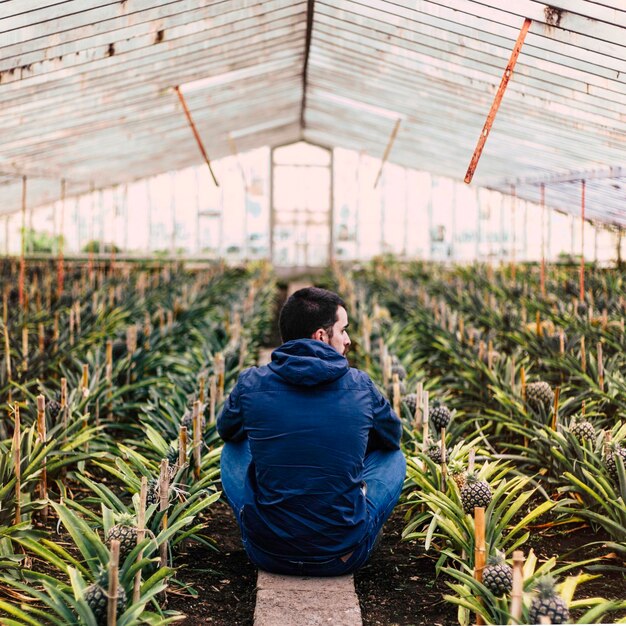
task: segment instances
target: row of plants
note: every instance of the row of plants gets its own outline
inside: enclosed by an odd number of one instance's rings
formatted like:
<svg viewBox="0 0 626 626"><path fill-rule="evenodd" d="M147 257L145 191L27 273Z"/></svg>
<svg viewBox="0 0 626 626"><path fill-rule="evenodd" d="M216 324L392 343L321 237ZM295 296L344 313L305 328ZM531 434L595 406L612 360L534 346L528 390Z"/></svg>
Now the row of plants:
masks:
<svg viewBox="0 0 626 626"><path fill-rule="evenodd" d="M201 544L217 547L217 540L204 534L203 514L219 497L218 484L220 447L213 419L239 370L254 361L257 348L269 329L274 307L274 284L265 265L243 268L212 267L190 272L178 267L112 271L91 281L78 269L66 288L76 296L53 298L52 319L57 315L59 333L38 361L32 358L20 376L6 376L0 394L9 413L0 442L0 617L3 624L104 624L169 623L182 617L165 607L168 590L174 584L180 546ZM31 306L4 321L11 326L32 322L44 313ZM19 345L9 341L8 356L20 360ZM70 334L68 310L73 312L74 327ZM117 289L122 297L104 297Z"/></svg>
<svg viewBox="0 0 626 626"><path fill-rule="evenodd" d="M602 272L586 275L589 296L583 301L570 302L572 275L552 275L544 297L539 291L536 268L519 269L513 277L510 268L448 268L420 263L402 265L391 259L379 259L357 272L336 272L340 292L348 294L358 325L356 359L377 381L404 418L404 447L410 462L403 497L407 512L406 539L423 541L424 549L437 554L436 573L446 575L452 592L445 598L459 607L459 623L469 624L472 612L485 623L537 623L544 614L554 623L564 623L572 614L577 623L594 623L623 615L624 602L585 597L573 599L579 585L599 575L593 570L623 566L626 553L626 484L624 473L624 370L623 298L615 297L624 283L624 275ZM593 558L564 563L555 558L541 563L530 549L523 570L524 599L520 615L512 616L508 600L503 597L511 579L510 557L529 540L532 529L574 528L583 524L606 533L604 546L617 557L608 566ZM474 561L477 542L474 508L484 508L486 554L493 560L487 565ZM564 576L555 596L553 581L543 579L545 575ZM605 305L600 318L588 314L593 303Z"/></svg>

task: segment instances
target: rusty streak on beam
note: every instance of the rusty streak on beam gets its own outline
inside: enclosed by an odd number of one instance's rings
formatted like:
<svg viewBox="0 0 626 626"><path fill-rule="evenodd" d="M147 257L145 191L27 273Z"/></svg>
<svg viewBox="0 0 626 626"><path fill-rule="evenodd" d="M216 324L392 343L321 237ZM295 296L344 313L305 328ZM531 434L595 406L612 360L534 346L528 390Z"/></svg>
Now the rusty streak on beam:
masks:
<svg viewBox="0 0 626 626"><path fill-rule="evenodd" d="M381 165L374 183L374 188L376 188L378 184L380 178L382 174L383 169L388 157L398 132L401 121L401 118L398 118L391 133L389 140L382 159Z"/></svg>
<svg viewBox="0 0 626 626"><path fill-rule="evenodd" d="M214 184L219 187L219 185L211 166L210 160L192 118L184 97L178 85L174 87L182 106L186 117L201 153L208 167L213 180Z"/></svg>
<svg viewBox="0 0 626 626"><path fill-rule="evenodd" d="M490 131L505 91L519 55L527 33L532 22L530 18L525 19L510 57L509 62L505 70L500 84L494 99L470 162L464 180L465 183L469 184L473 177L485 143Z"/></svg>

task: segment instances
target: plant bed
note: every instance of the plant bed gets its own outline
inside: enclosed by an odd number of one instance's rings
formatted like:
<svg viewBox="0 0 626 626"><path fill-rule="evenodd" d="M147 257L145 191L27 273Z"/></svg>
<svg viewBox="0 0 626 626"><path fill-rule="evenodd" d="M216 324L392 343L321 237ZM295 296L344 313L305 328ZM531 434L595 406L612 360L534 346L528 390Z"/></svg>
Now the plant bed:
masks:
<svg viewBox="0 0 626 626"><path fill-rule="evenodd" d="M244 552L238 527L234 515L226 502L222 498L210 508L203 517L206 527L203 531L204 535L214 537L217 543L215 550L193 542L188 543L178 557L178 568L169 590L167 608L179 611L188 617L180 623L185 626L192 626L210 624L217 626L247 626L252 625L255 605L257 571Z"/></svg>
<svg viewBox="0 0 626 626"><path fill-rule="evenodd" d="M456 623L457 608L443 601L443 594L449 591L443 577L435 578L435 558L425 555L417 541L401 541L402 530L406 524L402 507L397 507L385 525L381 542L371 558L368 564L355 573L355 586L361 607L364 626L427 625L446 625Z"/></svg>
<svg viewBox="0 0 626 626"><path fill-rule="evenodd" d="M218 626L251 626L253 622L257 570L247 558L241 544L240 534L233 515L225 501L220 500L211 507L203 518L207 525L204 534L217 538L216 551L192 542L185 547L178 560L179 568L175 576L177 583L171 584L166 608L178 610L188 616L181 624L185 626L213 625ZM418 541L400 541L405 522L403 507L399 506L386 523L381 542L368 564L355 573L355 585L361 607L364 626L448 625L457 623L457 608L443 600L443 595L450 592L444 575L435 577L435 557L424 553ZM609 556L612 550L594 542L605 542L609 537L584 526L567 532L550 529L532 534L530 539L523 547L525 554L531 547L542 562L560 554L559 563L602 556L607 557L600 561L610 567L619 566L620 561ZM626 598L626 578L621 571L599 571L600 577L582 584L575 597L600 596L610 599ZM612 616L615 620L626 616L621 613Z"/></svg>

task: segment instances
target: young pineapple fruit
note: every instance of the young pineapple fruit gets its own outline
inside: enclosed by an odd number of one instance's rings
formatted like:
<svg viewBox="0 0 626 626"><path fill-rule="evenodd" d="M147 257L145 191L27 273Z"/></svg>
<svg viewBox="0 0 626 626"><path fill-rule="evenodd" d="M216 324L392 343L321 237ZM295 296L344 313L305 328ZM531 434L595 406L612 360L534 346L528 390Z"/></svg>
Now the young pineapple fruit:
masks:
<svg viewBox="0 0 626 626"><path fill-rule="evenodd" d="M58 401L53 399L46 404L46 408L52 424L56 424L56 422L61 410L61 405Z"/></svg>
<svg viewBox="0 0 626 626"><path fill-rule="evenodd" d="M449 474L452 479L456 484L459 490L462 489L466 482L467 473L464 464L458 460L454 460L449 464L448 468Z"/></svg>
<svg viewBox="0 0 626 626"><path fill-rule="evenodd" d="M414 415L417 407L417 393L406 394L402 396L402 400L407 406L411 414Z"/></svg>
<svg viewBox="0 0 626 626"><path fill-rule="evenodd" d="M493 595L499 597L510 592L512 588L513 570L505 561L501 553L498 553L488 558L486 567L483 570L482 582Z"/></svg>
<svg viewBox="0 0 626 626"><path fill-rule="evenodd" d="M154 504L158 505L160 497L159 492L159 482L158 478L150 478L147 484L146 507L148 507Z"/></svg>
<svg viewBox="0 0 626 626"><path fill-rule="evenodd" d="M407 374L406 370L402 364L398 362L392 364L391 370L392 378L394 374L397 374L400 381L404 380L407 376Z"/></svg>
<svg viewBox="0 0 626 626"><path fill-rule="evenodd" d="M550 620L551 624L565 624L569 618L569 610L564 600L555 592L555 581L551 576L546 576L538 581L536 588L538 593L532 602L529 611L529 623L534 624L539 624L542 616L547 616Z"/></svg>
<svg viewBox="0 0 626 626"><path fill-rule="evenodd" d="M605 454L605 466L612 480L617 483L619 479L617 464L617 457L620 457L626 470L626 448L622 447L618 444L611 444L608 448Z"/></svg>
<svg viewBox="0 0 626 626"><path fill-rule="evenodd" d="M84 598L91 610L98 626L106 626L108 621L107 617L108 595L108 573L104 572L98 577L97 581L85 589L84 594ZM126 610L127 599L125 591L122 586L118 586L117 595L117 609L116 613L118 617Z"/></svg>
<svg viewBox="0 0 626 626"><path fill-rule="evenodd" d="M133 514L127 513L119 516L115 525L110 528L106 535L105 541L108 547L114 539L120 541L120 553L119 555L120 563L124 562L130 553L137 545L137 535L136 520Z"/></svg>
<svg viewBox="0 0 626 626"><path fill-rule="evenodd" d="M537 412L543 410L546 414L549 413L554 403L555 396L549 384L543 381L528 383L526 389L526 402L531 409Z"/></svg>
<svg viewBox="0 0 626 626"><path fill-rule="evenodd" d="M477 473L474 472L467 475L465 484L460 492L463 508L465 513L473 515L475 507L487 507L491 501L492 497L491 489L488 483L479 479Z"/></svg>
<svg viewBox="0 0 626 626"><path fill-rule="evenodd" d="M189 433L193 433L193 414L192 409L187 409L183 415L180 425L186 427ZM207 404L200 404L201 424L201 431L204 431L206 427L206 419L204 413Z"/></svg>
<svg viewBox="0 0 626 626"><path fill-rule="evenodd" d="M452 415L450 410L444 405L434 401L432 406L429 410L429 419L434 431L438 433L441 432L442 428L447 428L451 420Z"/></svg>
<svg viewBox="0 0 626 626"><path fill-rule="evenodd" d="M581 416L573 418L570 423L569 430L578 440L582 442L586 440L591 441L595 440L596 433L593 424Z"/></svg>
<svg viewBox="0 0 626 626"><path fill-rule="evenodd" d="M436 464L441 464L443 459L442 458L441 444L438 442L430 441L426 453L429 458ZM450 450L446 447L446 461L449 461Z"/></svg>

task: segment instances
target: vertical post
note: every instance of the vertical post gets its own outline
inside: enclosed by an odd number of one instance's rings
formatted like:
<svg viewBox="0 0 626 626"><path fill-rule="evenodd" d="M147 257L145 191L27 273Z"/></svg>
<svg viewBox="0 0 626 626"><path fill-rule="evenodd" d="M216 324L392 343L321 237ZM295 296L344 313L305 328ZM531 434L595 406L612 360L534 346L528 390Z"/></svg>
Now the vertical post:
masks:
<svg viewBox="0 0 626 626"><path fill-rule="evenodd" d="M41 394L37 396L37 418L38 438L42 445L42 447L46 445L46 440L47 436L46 432L45 411L45 397ZM47 470L45 454L41 462L40 494L42 499L46 500L48 496L47 489ZM44 506L42 510L42 517L45 521L48 516L48 507Z"/></svg>
<svg viewBox="0 0 626 626"><path fill-rule="evenodd" d="M188 430L186 426L181 426L179 434L179 452L178 463L179 467L183 467L185 465L187 458L187 448L188 434Z"/></svg>
<svg viewBox="0 0 626 626"><path fill-rule="evenodd" d="M385 199L386 187L386 179L381 164L381 169L379 173L379 177L383 179L382 180L380 191L380 221L379 225L380 235L380 253L382 256L385 252L385 221L386 217L385 213L386 205ZM378 183L378 177L377 180Z"/></svg>
<svg viewBox="0 0 626 626"><path fill-rule="evenodd" d="M329 230L328 259L330 264L334 263L335 251L334 213L334 153L331 149L330 154L330 161L329 172L330 176L329 195L329 208L328 215L329 225L328 223Z"/></svg>
<svg viewBox="0 0 626 626"><path fill-rule="evenodd" d="M141 481L137 528L137 544L140 544L143 540L145 536L145 516L147 493L147 476L142 476ZM136 603L139 599L140 595L141 577L141 569L139 569L135 575L133 590L133 603ZM143 549L137 556L137 563L143 558Z"/></svg>
<svg viewBox="0 0 626 626"><path fill-rule="evenodd" d="M101 262L104 251L104 241L105 237L104 224L105 226L104 217L104 190L101 188L98 193L98 216L99 234L98 249L99 259L98 266L101 267Z"/></svg>
<svg viewBox="0 0 626 626"><path fill-rule="evenodd" d="M475 507L474 511L475 533L474 577L478 582L482 582L483 572L486 560L485 537L485 509L482 507ZM476 613L476 624L481 625L485 623L480 613Z"/></svg>
<svg viewBox="0 0 626 626"><path fill-rule="evenodd" d="M172 224L171 225L172 230L171 235L170 253L173 258L176 254L176 172L170 172L170 207Z"/></svg>
<svg viewBox="0 0 626 626"><path fill-rule="evenodd" d="M355 222L355 260L360 259L360 240L361 232L359 226L360 220L361 198L361 188L360 184L362 163L363 151L361 150L358 154L355 176L356 186Z"/></svg>
<svg viewBox="0 0 626 626"><path fill-rule="evenodd" d="M22 180L22 202L21 211L22 217L21 240L20 262L19 279L18 287L19 301L20 308L23 308L24 304L24 293L25 271L25 246L26 224L26 199L27 177L23 175Z"/></svg>
<svg viewBox="0 0 626 626"><path fill-rule="evenodd" d="M146 179L147 208L147 252L151 252L152 234L152 200L151 185L152 179L148 178L150 179Z"/></svg>
<svg viewBox="0 0 626 626"><path fill-rule="evenodd" d="M541 258L540 281L540 288L541 296L545 298L545 184L541 182Z"/></svg>
<svg viewBox="0 0 626 626"><path fill-rule="evenodd" d="M585 217L585 182L584 178L581 182L581 252L580 275L579 282L580 280L580 291L579 300L581 303L585 301L584 258L584 239Z"/></svg>
<svg viewBox="0 0 626 626"><path fill-rule="evenodd" d="M274 189L274 154L275 148L272 148L270 158L269 187L270 185L269 194L270 198L269 233L269 259L272 264L274 262L275 254L275 245L274 232L276 223Z"/></svg>
<svg viewBox="0 0 626 626"><path fill-rule="evenodd" d="M19 404L17 402L14 407L14 423L13 446L13 463L15 475L15 516L14 520L16 525L21 522L21 435L20 412Z"/></svg>
<svg viewBox="0 0 626 626"><path fill-rule="evenodd" d="M194 476L196 480L200 480L201 458L201 425L200 402L198 400L193 403L192 417L193 435L193 447L194 469Z"/></svg>
<svg viewBox="0 0 626 626"><path fill-rule="evenodd" d="M199 167L194 168L195 190L196 212L196 222L195 245L195 251L198 256L200 253L200 196L199 173Z"/></svg>
<svg viewBox="0 0 626 626"><path fill-rule="evenodd" d="M215 421L215 418L217 389L216 376L212 375L209 379L209 421L212 425Z"/></svg>
<svg viewBox="0 0 626 626"><path fill-rule="evenodd" d="M169 476L168 463L167 459L162 459L160 466L159 489L159 511L163 513L161 524L164 531L168 528L168 516L167 512L169 504ZM163 541L160 547L160 567L167 567L168 541Z"/></svg>
<svg viewBox="0 0 626 626"><path fill-rule="evenodd" d="M560 387L556 387L554 393L554 404L553 409L552 422L551 427L553 431L557 431L558 415L559 404L560 392Z"/></svg>
<svg viewBox="0 0 626 626"><path fill-rule="evenodd" d="M585 336L583 335L580 340L581 360L581 366L583 373L586 373L586 355Z"/></svg>
<svg viewBox="0 0 626 626"><path fill-rule="evenodd" d="M511 251L511 278L513 283L516 283L516 199L516 189L513 184L511 187Z"/></svg>
<svg viewBox="0 0 626 626"><path fill-rule="evenodd" d="M57 298L60 298L63 292L64 286L64 223L65 209L66 187L66 180L62 178L61 182L60 205L61 203L60 232L58 239L58 250L57 273Z"/></svg>
<svg viewBox="0 0 626 626"><path fill-rule="evenodd" d="M513 552L513 578L511 596L510 613L513 624L519 624L521 619L522 611L523 579L523 570L524 558L523 553L520 549Z"/></svg>
<svg viewBox="0 0 626 626"><path fill-rule="evenodd" d="M110 549L110 558L108 572L108 590L107 613L107 626L116 626L117 622L117 607L119 583L118 577L119 563L120 541L117 539L112 539Z"/></svg>
<svg viewBox="0 0 626 626"><path fill-rule="evenodd" d="M409 204L409 174L407 168L403 168L404 174L404 205L403 226L404 230L402 248L402 257L406 258L408 254L408 234L409 230L408 226Z"/></svg>

